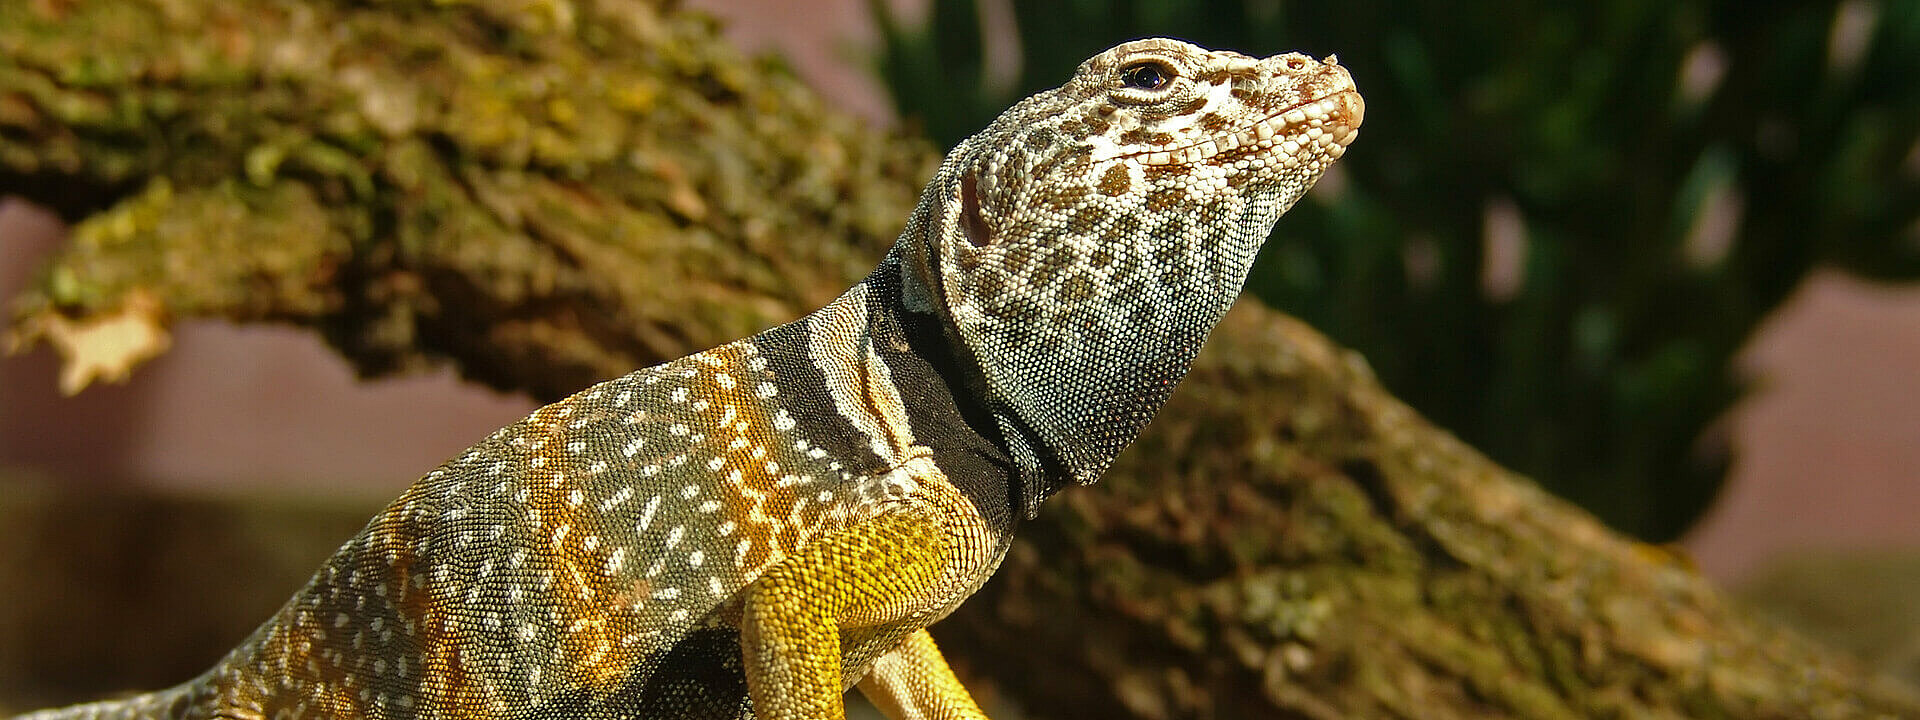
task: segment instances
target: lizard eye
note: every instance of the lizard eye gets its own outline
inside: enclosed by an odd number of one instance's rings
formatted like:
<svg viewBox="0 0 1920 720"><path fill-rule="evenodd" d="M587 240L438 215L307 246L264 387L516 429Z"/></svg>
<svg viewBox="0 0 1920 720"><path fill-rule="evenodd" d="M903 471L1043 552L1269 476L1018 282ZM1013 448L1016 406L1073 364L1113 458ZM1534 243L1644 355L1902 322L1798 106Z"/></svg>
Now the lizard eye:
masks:
<svg viewBox="0 0 1920 720"><path fill-rule="evenodd" d="M1176 74L1174 70L1164 62L1155 60L1147 60L1128 64L1121 69L1119 77L1123 86L1133 89L1152 91L1164 88Z"/></svg>

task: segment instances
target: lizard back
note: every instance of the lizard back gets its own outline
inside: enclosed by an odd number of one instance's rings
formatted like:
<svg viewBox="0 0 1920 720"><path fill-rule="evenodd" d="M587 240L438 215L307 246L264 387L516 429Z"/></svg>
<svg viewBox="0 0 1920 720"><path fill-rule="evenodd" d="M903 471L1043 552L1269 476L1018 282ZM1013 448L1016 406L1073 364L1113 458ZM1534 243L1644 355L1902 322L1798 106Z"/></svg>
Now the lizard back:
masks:
<svg viewBox="0 0 1920 720"><path fill-rule="evenodd" d="M942 376L915 353L902 317L878 318L898 306L896 273L880 273L816 314L757 336L598 384L502 429L421 479L330 559L307 586L209 678L223 717L267 716L271 707L322 717L617 717L734 718L748 715L734 600L747 583L813 540L886 511L905 496L944 490L925 486L947 474L901 471L916 462L965 469L966 486L980 495L950 504L966 555L943 597L915 599L921 626L952 610L996 565L1012 530L1006 456L967 424ZM854 635L843 660L851 681L909 628L904 625Z"/></svg>

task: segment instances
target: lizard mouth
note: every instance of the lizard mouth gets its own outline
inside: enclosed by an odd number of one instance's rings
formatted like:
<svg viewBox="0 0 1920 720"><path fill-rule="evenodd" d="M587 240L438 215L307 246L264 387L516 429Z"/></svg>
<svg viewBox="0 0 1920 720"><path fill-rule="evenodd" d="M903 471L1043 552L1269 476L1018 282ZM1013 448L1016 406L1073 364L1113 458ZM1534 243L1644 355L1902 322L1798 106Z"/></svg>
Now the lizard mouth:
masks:
<svg viewBox="0 0 1920 720"><path fill-rule="evenodd" d="M1273 114L1245 129L1202 140L1181 147L1135 153L1129 156L1143 158L1144 164L1152 166L1175 165L1196 163L1230 152L1243 156L1278 147L1289 158L1296 157L1301 148L1318 144L1331 159L1338 159L1356 136L1364 115L1364 102L1355 89L1343 89L1315 100L1299 104Z"/></svg>

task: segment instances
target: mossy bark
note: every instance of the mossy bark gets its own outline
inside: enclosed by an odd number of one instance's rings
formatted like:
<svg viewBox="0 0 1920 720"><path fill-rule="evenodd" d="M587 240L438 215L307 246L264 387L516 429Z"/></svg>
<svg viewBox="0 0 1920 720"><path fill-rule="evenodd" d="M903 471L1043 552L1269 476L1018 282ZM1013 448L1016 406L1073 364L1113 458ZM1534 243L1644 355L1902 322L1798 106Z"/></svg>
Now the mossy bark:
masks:
<svg viewBox="0 0 1920 720"><path fill-rule="evenodd" d="M469 378L553 398L612 374L745 335L832 299L890 243L935 158L924 142L872 130L828 107L771 62L745 60L718 41L712 20L645 2L197 2L76 2L0 1L0 189L55 208L78 223L69 249L19 307L17 341L72 333L76 318L122 314L134 291L157 297L169 315L291 322L316 327L366 374L390 372L456 357Z"/></svg>
<svg viewBox="0 0 1920 720"><path fill-rule="evenodd" d="M15 341L69 341L101 321L163 328L180 316L310 325L369 375L449 361L474 380L553 399L595 380L751 333L817 306L871 268L903 221L935 155L923 142L862 127L814 98L776 67L728 52L706 19L643 2L368 3L0 0L0 192L27 196L78 221L70 243L16 307ZM1220 329L1170 406L1100 486L1062 493L1024 533L996 581L934 632L966 671L1042 717L1764 718L1910 717L1920 713L1913 693L1742 611L1669 554L1622 538L1432 427L1381 389L1359 359L1282 315L1243 302ZM68 343L71 363L125 366L98 346Z"/></svg>

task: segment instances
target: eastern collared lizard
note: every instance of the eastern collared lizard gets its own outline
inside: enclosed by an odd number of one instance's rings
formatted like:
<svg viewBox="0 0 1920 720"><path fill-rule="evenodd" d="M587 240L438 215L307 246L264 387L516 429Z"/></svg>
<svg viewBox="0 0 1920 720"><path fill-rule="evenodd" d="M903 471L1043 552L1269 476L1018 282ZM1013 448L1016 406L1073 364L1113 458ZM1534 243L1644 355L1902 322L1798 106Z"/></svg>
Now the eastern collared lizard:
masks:
<svg viewBox="0 0 1920 720"><path fill-rule="evenodd" d="M421 479L342 547L279 612L207 673L167 691L26 716L34 719L102 717L235 718L840 718L843 692L855 685L893 718L981 718L926 631L987 580L1007 550L1014 527L1060 487L1093 482L1157 412L1239 290L1269 229L1355 137L1364 107L1345 68L1294 53L1261 59L1153 38L1121 45L1087 60L1064 86L1025 99L947 155L892 250L870 276L824 308L786 326L590 387L495 433Z"/></svg>

